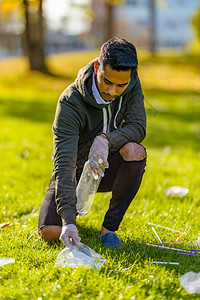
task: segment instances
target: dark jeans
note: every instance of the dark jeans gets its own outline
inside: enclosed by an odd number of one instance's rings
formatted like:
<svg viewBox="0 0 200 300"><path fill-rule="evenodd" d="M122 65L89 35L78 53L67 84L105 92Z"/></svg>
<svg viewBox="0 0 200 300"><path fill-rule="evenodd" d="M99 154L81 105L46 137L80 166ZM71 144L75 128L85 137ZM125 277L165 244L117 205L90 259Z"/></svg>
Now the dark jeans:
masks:
<svg viewBox="0 0 200 300"><path fill-rule="evenodd" d="M99 187L98 192L105 192L112 191L112 198L110 199L110 203L108 211L107 211L104 219L103 226L109 230L114 231L118 230L118 228L122 220L125 213L136 194L140 186L146 164L146 159L139 161L132 161L130 162L124 161L119 152L118 152L113 155L109 155L108 161L109 163L109 168L105 170L105 175L102 179L101 183ZM61 218L57 213L56 209L55 196L55 184L54 179L51 179L48 190L40 208L38 226L40 230L43 226L52 225L62 226L62 222Z"/></svg>

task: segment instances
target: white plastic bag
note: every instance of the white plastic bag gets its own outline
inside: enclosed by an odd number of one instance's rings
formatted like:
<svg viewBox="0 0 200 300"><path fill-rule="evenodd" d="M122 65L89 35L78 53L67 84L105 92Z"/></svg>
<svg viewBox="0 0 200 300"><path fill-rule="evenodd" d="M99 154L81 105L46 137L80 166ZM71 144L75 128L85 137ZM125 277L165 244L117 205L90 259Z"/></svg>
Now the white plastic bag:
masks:
<svg viewBox="0 0 200 300"><path fill-rule="evenodd" d="M186 273L179 278L180 285L184 288L185 288L186 292L189 294L197 293L200 294L200 273L196 273L192 271Z"/></svg>
<svg viewBox="0 0 200 300"><path fill-rule="evenodd" d="M5 265L8 264L16 262L15 261L15 259L11 258L0 258L0 267Z"/></svg>
<svg viewBox="0 0 200 300"><path fill-rule="evenodd" d="M71 245L64 248L59 254L57 258L55 263L55 267L60 266L64 267L63 266L67 267L74 268L81 266L89 267L91 268L100 269L103 264L106 260L105 258L84 244L83 245L81 248L76 247L78 246Z"/></svg>

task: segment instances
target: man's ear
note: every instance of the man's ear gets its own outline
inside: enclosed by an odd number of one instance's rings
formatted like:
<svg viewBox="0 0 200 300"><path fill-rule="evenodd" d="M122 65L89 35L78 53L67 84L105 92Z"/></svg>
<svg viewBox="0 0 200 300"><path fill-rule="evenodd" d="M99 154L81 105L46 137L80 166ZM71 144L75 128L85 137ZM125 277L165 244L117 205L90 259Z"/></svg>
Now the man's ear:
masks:
<svg viewBox="0 0 200 300"><path fill-rule="evenodd" d="M95 60L94 63L94 70L97 75L97 72L99 68L99 64L98 60Z"/></svg>

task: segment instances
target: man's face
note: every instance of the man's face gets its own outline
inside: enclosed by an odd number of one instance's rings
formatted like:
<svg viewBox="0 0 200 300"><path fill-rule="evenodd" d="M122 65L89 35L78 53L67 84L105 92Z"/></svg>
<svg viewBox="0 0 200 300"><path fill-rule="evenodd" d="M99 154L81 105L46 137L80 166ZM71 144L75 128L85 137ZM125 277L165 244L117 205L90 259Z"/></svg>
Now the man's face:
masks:
<svg viewBox="0 0 200 300"><path fill-rule="evenodd" d="M104 68L95 61L94 64L94 68L95 72L97 75L95 81L96 79L96 84L102 98L106 101L110 101L122 94L128 85L130 81L131 77L131 69L126 71L120 71L114 70L109 66L111 65L106 65L105 68Z"/></svg>

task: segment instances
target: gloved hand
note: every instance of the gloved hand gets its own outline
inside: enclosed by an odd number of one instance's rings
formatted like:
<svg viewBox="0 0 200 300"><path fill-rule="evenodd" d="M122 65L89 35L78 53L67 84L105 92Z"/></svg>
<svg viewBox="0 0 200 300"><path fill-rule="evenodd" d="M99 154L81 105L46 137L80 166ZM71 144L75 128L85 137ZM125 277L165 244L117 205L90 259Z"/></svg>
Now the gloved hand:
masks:
<svg viewBox="0 0 200 300"><path fill-rule="evenodd" d="M60 235L59 239L67 246L71 244L72 245L76 245L79 249L82 245L83 244L79 241L82 239L78 236L78 233L76 225L72 224L67 224L62 227L61 235Z"/></svg>
<svg viewBox="0 0 200 300"><path fill-rule="evenodd" d="M105 168L108 168L108 154L109 150L108 143L109 143L107 139L100 136L96 136L94 140L92 145L90 149L89 156L89 161L91 169L95 176L97 176L97 174L101 175L103 178Z"/></svg>

